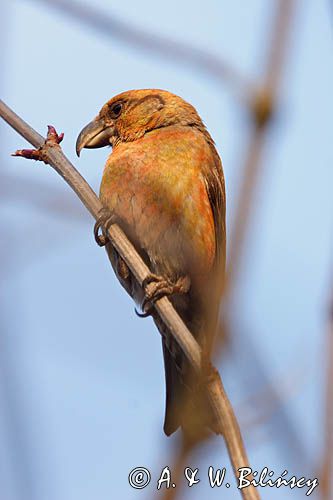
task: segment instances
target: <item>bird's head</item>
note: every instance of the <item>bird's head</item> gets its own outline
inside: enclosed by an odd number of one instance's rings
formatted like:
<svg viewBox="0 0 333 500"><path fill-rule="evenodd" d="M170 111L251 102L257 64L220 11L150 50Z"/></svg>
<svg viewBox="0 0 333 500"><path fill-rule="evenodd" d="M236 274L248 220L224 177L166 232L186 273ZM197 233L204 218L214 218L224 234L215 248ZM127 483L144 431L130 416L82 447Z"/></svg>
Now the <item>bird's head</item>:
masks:
<svg viewBox="0 0 333 500"><path fill-rule="evenodd" d="M114 147L119 143L133 141L143 137L146 133L155 129L178 124L196 126L204 129L202 122L194 107L179 97L169 92L156 89L145 89L141 90L133 90L122 93L114 97L103 106L97 117L82 130L78 137L76 144L76 151L79 156L82 148L98 148L110 145Z"/></svg>

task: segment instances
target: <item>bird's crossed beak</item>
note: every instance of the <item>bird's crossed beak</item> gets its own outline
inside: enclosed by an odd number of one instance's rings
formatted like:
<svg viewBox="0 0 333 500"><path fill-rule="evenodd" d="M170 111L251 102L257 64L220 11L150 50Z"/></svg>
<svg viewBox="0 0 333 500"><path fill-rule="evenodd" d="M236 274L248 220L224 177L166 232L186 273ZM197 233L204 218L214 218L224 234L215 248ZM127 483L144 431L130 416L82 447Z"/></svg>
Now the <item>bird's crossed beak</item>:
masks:
<svg viewBox="0 0 333 500"><path fill-rule="evenodd" d="M114 133L114 126L106 125L100 118L96 118L81 130L76 142L76 152L79 157L80 153L83 148L99 148L107 146L111 144L110 140Z"/></svg>

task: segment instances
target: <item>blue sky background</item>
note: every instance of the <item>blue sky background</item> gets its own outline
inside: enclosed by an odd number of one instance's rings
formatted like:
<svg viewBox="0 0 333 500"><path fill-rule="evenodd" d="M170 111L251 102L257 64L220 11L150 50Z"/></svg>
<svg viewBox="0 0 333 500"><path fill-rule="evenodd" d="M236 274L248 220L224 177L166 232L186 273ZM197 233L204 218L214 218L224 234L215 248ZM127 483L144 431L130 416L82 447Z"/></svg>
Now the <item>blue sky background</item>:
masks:
<svg viewBox="0 0 333 500"><path fill-rule="evenodd" d="M0 225L2 234L0 288L1 299L0 400L0 471L1 499L10 500L82 500L118 498L135 499L152 497L160 469L171 464L177 437L167 438L162 433L164 409L164 378L160 340L151 320L139 320L134 313L134 306L113 275L104 251L97 247L92 236L93 220L61 179L47 166L9 157L12 151L27 144L13 131L1 122ZM278 113L267 140L260 179L235 303L231 346L217 363L242 427L251 463L257 471L266 466L280 474L284 470L311 478L316 475L323 442L323 422L326 340L325 333L331 265L333 216L332 123L333 108L332 15L328 1L298 0L282 83ZM65 133L64 151L97 192L107 153L106 149L84 152L79 161L74 154L77 134L111 96L129 88L164 88L184 97L197 108L216 142L223 161L227 185L228 229L230 233L249 131L246 112L229 87L190 66L158 57L83 27L35 0L5 0L2 5L3 24L0 86L3 99L43 135L49 122ZM274 1L259 0L156 2L151 0L112 2L92 0L87 3L147 31L200 47L230 62L247 76L260 81L269 37ZM192 457L190 465L200 468L201 483L184 493L183 498L238 498L223 441L218 438ZM130 469L144 465L152 470L152 483L145 491L132 490L126 481ZM206 477L208 465L228 468L231 489L209 489ZM263 498L305 498L305 490L264 490ZM275 385L284 402L279 408L271 402L267 379Z"/></svg>

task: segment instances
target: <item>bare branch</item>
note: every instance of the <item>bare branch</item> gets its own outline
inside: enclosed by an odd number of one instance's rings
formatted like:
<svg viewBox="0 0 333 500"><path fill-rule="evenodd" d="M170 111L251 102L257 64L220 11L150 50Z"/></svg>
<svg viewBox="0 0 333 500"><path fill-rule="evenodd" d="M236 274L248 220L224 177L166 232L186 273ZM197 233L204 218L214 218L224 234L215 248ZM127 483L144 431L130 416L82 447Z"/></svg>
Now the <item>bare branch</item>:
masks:
<svg viewBox="0 0 333 500"><path fill-rule="evenodd" d="M65 156L58 143L48 144L49 139L45 140L7 106L4 102L0 100L0 116L13 128L36 148L42 151L42 159L51 165L64 179L74 191L93 217L97 220L103 207L99 199L89 185ZM225 440L236 479L237 480L239 467L250 467L242 439L238 423L225 391L220 376L214 368L207 380L207 395L218 427ZM158 300L154 305L156 311L181 348L197 374L201 375L201 349L167 298L165 297ZM140 285L149 274L149 270L123 232L118 225L114 224L107 230L110 240L128 266ZM248 500L259 499L259 494L253 485L241 490L242 497Z"/></svg>

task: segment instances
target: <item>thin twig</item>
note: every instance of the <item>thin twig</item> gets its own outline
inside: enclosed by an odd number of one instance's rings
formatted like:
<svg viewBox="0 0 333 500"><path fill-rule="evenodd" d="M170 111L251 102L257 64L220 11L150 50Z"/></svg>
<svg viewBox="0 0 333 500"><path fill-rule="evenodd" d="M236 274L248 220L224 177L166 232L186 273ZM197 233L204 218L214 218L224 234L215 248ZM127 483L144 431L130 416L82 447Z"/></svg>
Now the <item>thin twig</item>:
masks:
<svg viewBox="0 0 333 500"><path fill-rule="evenodd" d="M249 79L236 70L234 66L209 52L197 47L156 34L148 32L144 29L132 26L126 22L118 19L114 16L83 3L73 0L33 0L51 7L63 14L67 15L81 26L86 26L112 39L118 39L131 47L168 60L178 64L191 66L210 75L220 83L228 83L230 88L239 98L248 100L254 92L253 86Z"/></svg>
<svg viewBox="0 0 333 500"><path fill-rule="evenodd" d="M99 199L85 180L65 156L58 144L48 144L50 137L49 135L47 141L10 109L4 102L0 101L0 116L13 128L36 148L42 148L42 159L47 161L64 179L77 195L96 221L103 207ZM238 478L238 469L249 465L238 423L218 373L215 369L207 381L207 395L218 427L225 440L236 479ZM181 348L197 374L201 376L201 351L199 346L168 299L164 297L157 301L154 306L157 313ZM124 260L140 285L149 274L149 269L142 260L119 226L115 224L108 229L108 237L120 255ZM242 497L249 500L259 499L259 494L253 485L241 490Z"/></svg>

